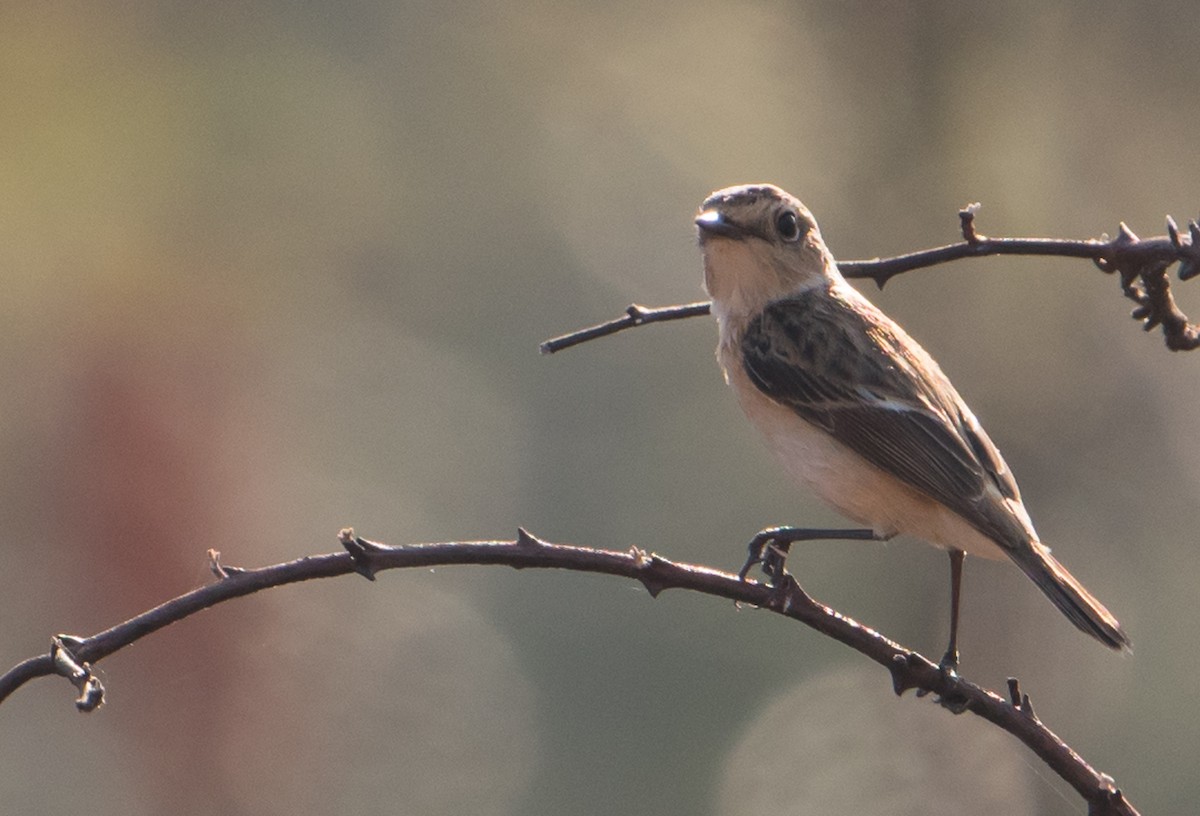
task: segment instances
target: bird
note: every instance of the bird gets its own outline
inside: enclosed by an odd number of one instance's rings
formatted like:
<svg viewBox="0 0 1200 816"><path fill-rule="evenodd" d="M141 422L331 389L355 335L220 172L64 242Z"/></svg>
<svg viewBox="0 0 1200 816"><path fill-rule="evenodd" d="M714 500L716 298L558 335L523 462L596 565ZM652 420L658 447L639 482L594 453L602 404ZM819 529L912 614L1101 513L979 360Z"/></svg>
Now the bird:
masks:
<svg viewBox="0 0 1200 816"><path fill-rule="evenodd" d="M1116 651L1131 651L1131 642L1120 623L1050 552L1036 532L1011 471L999 451L936 361L901 327L844 280L811 212L795 197L775 185L762 183L723 188L705 198L695 218L705 283L719 330L717 360L743 411L792 478L849 519L869 527L873 538L884 540L903 533L948 551L951 564L951 640L940 663L942 670L956 671L959 660L957 635L964 555L1012 561L1076 627Z"/></svg>

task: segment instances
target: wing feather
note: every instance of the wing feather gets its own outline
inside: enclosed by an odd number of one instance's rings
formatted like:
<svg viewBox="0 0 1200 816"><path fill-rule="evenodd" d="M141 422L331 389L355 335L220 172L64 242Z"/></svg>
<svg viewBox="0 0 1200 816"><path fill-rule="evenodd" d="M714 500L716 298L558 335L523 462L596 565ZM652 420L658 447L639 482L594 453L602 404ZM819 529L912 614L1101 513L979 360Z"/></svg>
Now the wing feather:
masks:
<svg viewBox="0 0 1200 816"><path fill-rule="evenodd" d="M801 418L820 427L879 468L950 508L975 527L1001 544L1012 547L1028 541L1030 534L1003 499L1020 500L1015 481L993 443L932 359L894 323L862 298L832 288L805 292L769 304L747 327L741 346L744 369L754 385L768 397L794 410Z"/></svg>

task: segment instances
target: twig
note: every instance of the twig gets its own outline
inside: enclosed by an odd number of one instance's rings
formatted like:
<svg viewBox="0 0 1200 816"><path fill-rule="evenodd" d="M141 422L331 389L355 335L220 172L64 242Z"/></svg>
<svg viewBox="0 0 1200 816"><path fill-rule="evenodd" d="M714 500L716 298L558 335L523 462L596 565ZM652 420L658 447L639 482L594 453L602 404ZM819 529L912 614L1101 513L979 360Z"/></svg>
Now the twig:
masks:
<svg viewBox="0 0 1200 816"><path fill-rule="evenodd" d="M571 346L626 329L654 322L667 321L708 314L711 306L707 301L681 305L651 309L635 304L628 306L624 317L544 341L539 347L542 354L550 354Z"/></svg>
<svg viewBox="0 0 1200 816"><path fill-rule="evenodd" d="M639 580L654 597L667 588L687 589L766 609L794 619L853 648L888 669L896 694L915 688L936 694L948 709L975 713L1017 737L1089 803L1089 813L1098 816L1136 816L1137 812L1107 775L1097 772L1035 716L1027 695L1022 695L1015 681L1010 681L1010 701L955 674L943 672L927 658L838 613L808 596L790 575L784 575L776 587L757 583L707 567L673 562L637 548L622 552L543 542L521 529L514 541L449 542L392 547L361 539L348 529L338 534L345 551L254 569L221 568L219 581L178 597L87 639L58 635L51 653L25 660L0 677L0 702L32 678L65 673L81 689L92 678L91 698L98 700L103 693L88 666L145 636L211 606L262 590L307 580L358 573L371 578L382 570L457 564L500 564L520 568L557 568L622 576Z"/></svg>
<svg viewBox="0 0 1200 816"><path fill-rule="evenodd" d="M980 206L977 202L959 211L960 227L964 240L957 243L889 258L838 262L839 269L846 278L871 279L881 288L895 275L962 259L996 255L1052 256L1090 259L1105 273L1118 273L1123 294L1138 304L1131 315L1147 332L1161 325L1166 345L1170 350L1190 350L1200 346L1200 327L1190 323L1173 299L1166 273L1170 266L1179 262L1178 276L1183 282L1200 274L1200 223L1189 221L1187 237L1182 234L1172 218L1167 219L1168 235L1141 240L1122 222L1116 239L1067 240L1032 238L991 238L976 232L975 216ZM625 317L556 337L541 344L542 353L551 353L646 323L685 318L709 313L709 304L704 302L650 309L634 304L627 308Z"/></svg>

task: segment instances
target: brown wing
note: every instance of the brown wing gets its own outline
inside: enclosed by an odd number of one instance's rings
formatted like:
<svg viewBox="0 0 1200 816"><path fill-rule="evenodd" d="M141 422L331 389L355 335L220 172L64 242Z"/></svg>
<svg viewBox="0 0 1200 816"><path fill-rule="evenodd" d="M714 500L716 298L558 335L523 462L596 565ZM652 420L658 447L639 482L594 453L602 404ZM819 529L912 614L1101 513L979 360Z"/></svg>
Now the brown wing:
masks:
<svg viewBox="0 0 1200 816"><path fill-rule="evenodd" d="M863 299L847 297L835 289L806 292L771 304L749 324L742 343L743 366L750 379L764 394L795 411L801 418L825 430L879 468L950 508L987 536L1009 547L1028 542L1030 532L988 485L994 485L1001 496L1019 501L1018 489L1000 454L934 361L896 325Z"/></svg>

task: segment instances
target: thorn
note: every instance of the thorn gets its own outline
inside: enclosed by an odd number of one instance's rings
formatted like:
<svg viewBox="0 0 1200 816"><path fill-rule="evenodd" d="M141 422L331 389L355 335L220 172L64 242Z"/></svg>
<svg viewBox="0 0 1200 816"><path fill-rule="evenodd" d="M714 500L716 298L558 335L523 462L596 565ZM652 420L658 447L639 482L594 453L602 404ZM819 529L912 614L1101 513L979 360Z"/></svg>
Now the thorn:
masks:
<svg viewBox="0 0 1200 816"><path fill-rule="evenodd" d="M893 689L897 696L902 696L905 691L919 687L912 675L912 670L927 662L919 655L912 651L896 655L892 659L892 665L889 669L892 675Z"/></svg>
<svg viewBox="0 0 1200 816"><path fill-rule="evenodd" d="M1111 274L1118 270L1112 258L1105 256L1100 256L1092 259L1096 267L1106 274ZM1111 245L1111 239L1108 233L1104 232L1099 237L1098 242Z"/></svg>
<svg viewBox="0 0 1200 816"><path fill-rule="evenodd" d="M63 645L73 649L77 649L85 645L86 641L84 638L60 633L54 637Z"/></svg>
<svg viewBox="0 0 1200 816"><path fill-rule="evenodd" d="M1188 224L1190 242L1185 246L1179 247L1179 254L1183 257L1178 272L1178 276L1181 281L1186 281L1200 275L1200 224L1195 220L1190 220Z"/></svg>
<svg viewBox="0 0 1200 816"><path fill-rule="evenodd" d="M219 579L225 579L229 577L229 573L220 563L220 552L210 547L207 551L210 571Z"/></svg>
<svg viewBox="0 0 1200 816"><path fill-rule="evenodd" d="M974 222L975 216L981 207L981 203L974 202L959 210L960 225L963 237L966 242L973 245L978 243L984 238L977 233Z"/></svg>
<svg viewBox="0 0 1200 816"><path fill-rule="evenodd" d="M387 549L383 545L357 537L354 532L353 528L343 528L338 535L338 539L351 558L353 567L356 572L371 581L375 580L376 568L371 557L372 554Z"/></svg>
<svg viewBox="0 0 1200 816"><path fill-rule="evenodd" d="M892 662L891 671L893 683L893 691L898 696L902 696L905 691L914 687L911 682L905 678L905 673L901 670L907 668L907 663L904 655L893 655Z"/></svg>
<svg viewBox="0 0 1200 816"><path fill-rule="evenodd" d="M631 546L629 552L638 570L637 577L652 598L656 598L664 589L668 588L668 584L662 580L655 568L660 562L658 557L637 546Z"/></svg>
<svg viewBox="0 0 1200 816"><path fill-rule="evenodd" d="M1177 249L1181 247L1180 236L1176 222L1169 214L1166 218L1167 232L1172 243Z"/></svg>
<svg viewBox="0 0 1200 816"><path fill-rule="evenodd" d="M1116 244L1120 246L1127 246L1135 243L1139 240L1136 234L1130 229L1126 223L1122 221L1119 226L1119 235Z"/></svg>
<svg viewBox="0 0 1200 816"><path fill-rule="evenodd" d="M518 527L517 536L515 543L518 548L536 549L545 546L547 543L534 536L522 527Z"/></svg>
<svg viewBox="0 0 1200 816"><path fill-rule="evenodd" d="M228 578L232 575L247 572L245 568L226 566L221 563L221 552L215 549L209 548L207 552L209 563L209 568L217 578L223 580Z"/></svg>
<svg viewBox="0 0 1200 816"><path fill-rule="evenodd" d="M1150 302L1144 302L1140 305L1131 311L1131 317L1136 320L1143 321L1143 330L1148 332L1162 324L1162 317Z"/></svg>
<svg viewBox="0 0 1200 816"><path fill-rule="evenodd" d="M1021 703L1020 691L1018 678L1014 677L1010 677L1006 679L1010 697L1010 704L1015 708L1019 708Z"/></svg>
<svg viewBox="0 0 1200 816"><path fill-rule="evenodd" d="M1036 718L1030 698L1028 694L1023 694L1020 690L1019 680L1014 677L1009 677L1007 681L1010 697L1011 706L1035 720Z"/></svg>
<svg viewBox="0 0 1200 816"><path fill-rule="evenodd" d="M1135 293L1130 295L1136 302L1143 303L1146 299L1145 293L1135 285L1138 280L1139 276L1138 272L1116 267L1120 274L1121 286L1123 290L1129 293Z"/></svg>
<svg viewBox="0 0 1200 816"><path fill-rule="evenodd" d="M664 583L647 574L639 574L639 580L652 598L657 598L662 591L667 588Z"/></svg>
<svg viewBox="0 0 1200 816"><path fill-rule="evenodd" d="M811 599L790 573L783 571L774 581L768 594L766 608L788 615L794 607L812 602Z"/></svg>
<svg viewBox="0 0 1200 816"><path fill-rule="evenodd" d="M662 591L666 588L665 584L661 583L646 575L640 575L639 580L652 598L657 598Z"/></svg>
<svg viewBox="0 0 1200 816"><path fill-rule="evenodd" d="M63 635L55 635L51 641L51 655L54 667L56 673L74 682L86 675L85 663L81 664L66 646L65 639ZM83 642L77 638L73 638L73 645L78 645Z"/></svg>

